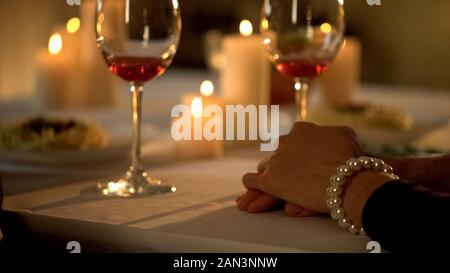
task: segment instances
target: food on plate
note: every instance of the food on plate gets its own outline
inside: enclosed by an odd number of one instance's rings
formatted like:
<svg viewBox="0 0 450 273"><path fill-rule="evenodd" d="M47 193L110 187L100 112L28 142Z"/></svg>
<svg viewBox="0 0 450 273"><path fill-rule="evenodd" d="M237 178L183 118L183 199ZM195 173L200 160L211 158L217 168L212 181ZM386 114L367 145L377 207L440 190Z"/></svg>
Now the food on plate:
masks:
<svg viewBox="0 0 450 273"><path fill-rule="evenodd" d="M38 152L68 150L82 151L99 149L105 147L108 142L108 137L106 131L100 126L91 122L72 119L41 117L36 117L23 120L16 122L4 123L0 123L0 150L15 151Z"/></svg>

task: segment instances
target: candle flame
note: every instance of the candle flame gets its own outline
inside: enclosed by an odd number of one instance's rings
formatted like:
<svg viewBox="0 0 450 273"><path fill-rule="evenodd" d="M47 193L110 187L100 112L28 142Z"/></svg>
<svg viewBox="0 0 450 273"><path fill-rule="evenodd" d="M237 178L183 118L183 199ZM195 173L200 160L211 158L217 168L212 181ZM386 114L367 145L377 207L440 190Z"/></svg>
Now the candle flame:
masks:
<svg viewBox="0 0 450 273"><path fill-rule="evenodd" d="M48 47L49 53L52 55L56 55L60 53L62 49L63 45L62 38L60 34L58 33L56 33L52 35L49 40Z"/></svg>
<svg viewBox="0 0 450 273"><path fill-rule="evenodd" d="M253 27L251 22L248 20L242 20L240 24L240 31L241 35L246 36L246 37L252 35L253 31Z"/></svg>
<svg viewBox="0 0 450 273"><path fill-rule="evenodd" d="M66 29L69 34L72 34L77 33L81 26L81 22L79 18L75 17L69 19L66 25Z"/></svg>
<svg viewBox="0 0 450 273"><path fill-rule="evenodd" d="M191 112L194 117L201 117L203 113L203 105L202 98L200 97L196 97L192 100L191 107Z"/></svg>
<svg viewBox="0 0 450 273"><path fill-rule="evenodd" d="M211 81L207 80L206 80L202 82L200 89L202 95L205 96L211 96L214 92L214 85Z"/></svg>
<svg viewBox="0 0 450 273"><path fill-rule="evenodd" d="M328 23L323 23L320 27L321 31L326 34L330 33L332 29L332 26Z"/></svg>
<svg viewBox="0 0 450 273"><path fill-rule="evenodd" d="M103 12L100 12L97 19L96 29L97 33L99 33L100 34L102 30L102 24L104 23L105 17Z"/></svg>
<svg viewBox="0 0 450 273"><path fill-rule="evenodd" d="M261 25L262 29L264 30L268 30L269 28L269 22L265 17L263 20L262 18Z"/></svg>
<svg viewBox="0 0 450 273"><path fill-rule="evenodd" d="M96 24L96 30L98 34L99 32L99 35L102 31L102 25L99 23Z"/></svg>

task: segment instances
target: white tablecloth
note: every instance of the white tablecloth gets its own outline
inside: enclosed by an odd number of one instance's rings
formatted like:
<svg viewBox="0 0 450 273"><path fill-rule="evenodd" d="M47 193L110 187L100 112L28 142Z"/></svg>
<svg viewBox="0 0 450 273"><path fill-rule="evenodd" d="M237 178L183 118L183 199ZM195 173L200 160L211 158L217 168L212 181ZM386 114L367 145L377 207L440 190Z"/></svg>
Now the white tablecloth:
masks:
<svg viewBox="0 0 450 273"><path fill-rule="evenodd" d="M242 173L255 170L257 159L240 156L211 161L200 161L153 169L152 174L178 186L176 193L137 199L103 199L90 190L99 180L73 184L7 197L4 204L6 209L30 209L33 214L123 226L136 228L145 232L124 229L122 232L127 236L155 238L148 244L160 244L154 232L166 234L162 240L169 238L171 233L180 236L188 236L190 244L183 244L183 248L174 244L172 251L198 251L199 240L209 239L207 251L250 251L263 252L267 251L330 252L365 252L368 238L354 236L338 228L334 222L324 217L317 217L300 219L286 217L283 212L275 212L260 214L249 214L239 211L235 204L235 199L243 190L241 182ZM171 247L166 245L166 251L170 251Z"/></svg>
<svg viewBox="0 0 450 273"><path fill-rule="evenodd" d="M367 238L357 237L342 231L330 219L319 217L299 219L286 217L281 211L254 215L243 213L236 208L234 200L243 190L241 179L243 173L254 170L262 155L248 156L244 153L219 160L194 161L181 163L173 162L170 153L172 146L156 142L146 155L146 163L151 169L151 174L176 185L178 189L177 193L138 199L101 199L89 189L109 177L120 176L127 166L126 160L101 164L97 163L82 169L70 166L59 170L30 166L26 168L10 162L0 162L0 169L7 193L5 209L31 209L33 214L107 224L114 228L111 232L138 244L145 244L155 251L228 251L288 252L292 251L335 252L366 252ZM427 130L445 123L450 119L450 93L431 90L365 85L359 94L362 99L370 99L393 105L401 105L414 116L419 126L410 132L390 138L412 140ZM212 77L203 72L187 71L170 71L167 75L149 85L145 94L144 119L168 130L170 123L170 111L172 106L180 101L181 93L198 90L201 81ZM29 111L30 105L1 104L0 117L4 118ZM121 107L111 111L122 116L129 115L129 93L124 91ZM383 132L379 135L373 133L367 134L380 140ZM102 230L92 232L100 234ZM36 109L30 112L40 112Z"/></svg>

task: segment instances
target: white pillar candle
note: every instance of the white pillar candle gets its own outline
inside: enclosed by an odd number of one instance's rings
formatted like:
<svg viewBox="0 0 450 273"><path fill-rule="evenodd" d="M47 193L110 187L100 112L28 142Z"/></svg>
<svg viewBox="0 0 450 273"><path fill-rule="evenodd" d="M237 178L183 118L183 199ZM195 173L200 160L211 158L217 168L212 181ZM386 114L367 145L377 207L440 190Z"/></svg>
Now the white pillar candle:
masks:
<svg viewBox="0 0 450 273"><path fill-rule="evenodd" d="M354 102L360 82L361 58L361 43L355 38L347 38L340 52L333 63L329 67L328 71L323 74L322 79L322 84L323 94L326 102L332 106L337 107L345 107Z"/></svg>
<svg viewBox="0 0 450 273"><path fill-rule="evenodd" d="M115 78L108 70L95 44L95 34L91 27L86 23L83 28L83 22L88 22L94 19L94 15L90 16L85 12L84 20L76 17L70 19L65 26L58 27L56 32L49 44L49 52L43 49L38 52L37 61L37 88L41 93L41 97L46 107L55 109L84 108L102 106L110 106L115 104L117 87ZM92 9L88 9L95 15L95 6L90 5Z"/></svg>
<svg viewBox="0 0 450 273"><path fill-rule="evenodd" d="M182 103L190 107L192 116L191 119L191 140L182 140L176 142L176 153L178 158L183 159L210 157L221 157L224 153L224 140L204 140L203 129L204 124L209 120L212 119L203 115L203 109L209 105L217 105L223 110L226 104L222 98L213 95L214 91L214 87L210 81L206 81L202 83L201 89L201 93L189 93L182 97ZM217 125L223 128L223 117L219 122L221 122ZM188 128L184 128L185 131Z"/></svg>
<svg viewBox="0 0 450 273"><path fill-rule="evenodd" d="M221 71L221 75L222 93L227 103L248 105L251 104L257 105L264 104L269 104L270 90L270 64L266 56L262 41L262 36L258 35L252 35L253 31L252 25L249 21L245 20L241 22L240 29L241 34L229 35L224 38L223 45L224 54L226 61L226 65Z"/></svg>
<svg viewBox="0 0 450 273"><path fill-rule="evenodd" d="M49 108L57 109L61 109L69 107L74 99L73 96L77 94L73 92L73 68L75 60L73 52L71 52L69 48L65 48L63 37L60 33L54 33L49 40L48 49L42 49L38 52L36 60L37 70L37 89L41 92L40 96L44 105Z"/></svg>

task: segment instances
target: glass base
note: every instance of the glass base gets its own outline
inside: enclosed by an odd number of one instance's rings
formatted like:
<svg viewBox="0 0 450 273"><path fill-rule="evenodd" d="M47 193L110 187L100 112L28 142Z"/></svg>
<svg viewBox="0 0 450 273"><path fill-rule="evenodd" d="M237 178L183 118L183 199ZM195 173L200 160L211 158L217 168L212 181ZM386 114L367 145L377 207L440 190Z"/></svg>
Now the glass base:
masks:
<svg viewBox="0 0 450 273"><path fill-rule="evenodd" d="M129 170L125 176L126 177L121 178L116 181L112 181L105 183L99 183L97 187L101 194L106 197L123 197L127 198L132 197L141 197L161 194L174 192L176 191L176 187L169 185L162 184L161 180L153 178L148 176L147 172L143 171L137 171Z"/></svg>

